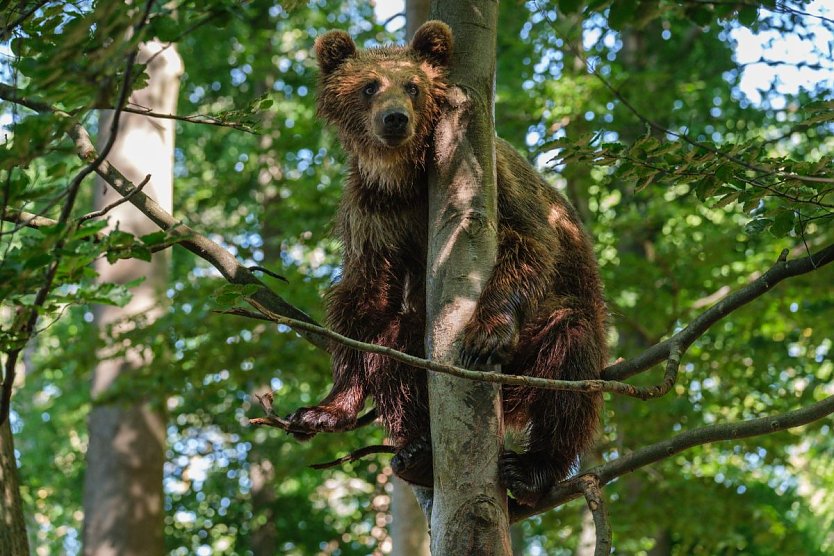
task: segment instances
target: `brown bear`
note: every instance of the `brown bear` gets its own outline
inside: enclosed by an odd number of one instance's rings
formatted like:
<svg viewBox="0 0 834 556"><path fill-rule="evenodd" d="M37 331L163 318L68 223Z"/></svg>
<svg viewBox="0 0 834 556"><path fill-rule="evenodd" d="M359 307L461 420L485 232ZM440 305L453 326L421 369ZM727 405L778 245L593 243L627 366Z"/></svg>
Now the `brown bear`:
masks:
<svg viewBox="0 0 834 556"><path fill-rule="evenodd" d="M317 39L315 47L320 73L317 107L319 115L336 129L348 157L343 195L335 226L344 249L342 275L327 295L327 323L332 329L348 337L387 346L424 357L426 255L427 251L427 166L432 155L434 126L446 100L445 72L453 43L449 26L433 20L420 27L409 46L358 50L348 33L332 30ZM488 361L501 362L505 373L556 379L597 379L606 360L605 326L606 312L598 269L591 243L571 205L508 144L500 139L496 143L499 224L497 261L463 336L460 360L466 367ZM391 463L396 473L412 483L431 486L432 480L426 373L378 355L332 345L333 390L315 407L301 408L288 417L297 438L306 439L318 432L346 430L353 427L368 395L373 396L380 417L398 451ZM599 394L503 386L503 408L507 426L527 432L523 454L506 450L500 462L500 478L518 502L531 505L576 466L579 454L591 444L597 424L601 398Z"/></svg>

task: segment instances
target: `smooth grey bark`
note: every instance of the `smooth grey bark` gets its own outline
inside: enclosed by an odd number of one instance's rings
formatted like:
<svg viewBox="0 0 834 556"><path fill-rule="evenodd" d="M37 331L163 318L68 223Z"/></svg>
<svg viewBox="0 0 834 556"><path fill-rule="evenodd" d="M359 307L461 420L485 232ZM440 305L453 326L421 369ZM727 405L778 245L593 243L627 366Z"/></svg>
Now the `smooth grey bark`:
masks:
<svg viewBox="0 0 834 556"><path fill-rule="evenodd" d="M427 19L431 3L430 0L406 0L406 39L410 41L416 31Z"/></svg>
<svg viewBox="0 0 834 556"><path fill-rule="evenodd" d="M449 111L443 115L435 130L435 159L429 170L429 227L427 273L427 324L426 353L431 360L455 364L459 349L458 338L475 307L481 291L492 270L496 254L497 213L493 115L497 2L487 0L451 2L434 1L431 6L430 18L442 20L452 27L454 44L449 74ZM431 517L432 555L465 554L511 555L506 491L498 479L498 461L503 445L503 424L500 389L497 385L428 373L434 476L434 485Z"/></svg>
<svg viewBox="0 0 834 556"><path fill-rule="evenodd" d="M573 556L594 556L596 547L596 530L591 511L587 506L583 507L581 515L582 516L577 547Z"/></svg>
<svg viewBox="0 0 834 556"><path fill-rule="evenodd" d="M390 534L392 542L391 556L428 556L430 552L430 539L428 533L428 524L421 508L410 486L402 480L392 474L391 511L391 519Z"/></svg>
<svg viewBox="0 0 834 556"><path fill-rule="evenodd" d="M84 489L84 510L83 551L86 556L164 554L163 520L164 516L162 484L165 441L165 419L162 411L163 399L128 404L95 404L89 418L89 442ZM170 212L172 207L174 121L122 113L117 138L108 157L109 162L135 183L141 182L149 173L152 177L143 190ZM167 278L167 252L156 253L150 263L134 259L119 261L112 265L103 260L96 268L103 281L123 283L144 276L144 282L134 290L131 302L123 308L107 306L98 308L96 314L98 327L114 326L114 335L133 327L130 316L141 315L150 322L164 312L159 300ZM173 46L154 41L141 44L137 60L141 63L153 58L146 68L149 78L147 88L131 94L131 102L161 113L175 113L182 62ZM101 360L93 373L92 394L94 400L105 393L119 377L147 364L147 351L140 353L135 349L127 351L124 357ZM140 235L157 231L157 227L130 204L124 203L109 213L109 225ZM96 185L96 206L101 209L121 196L99 180ZM99 142L106 141L112 112L102 112Z"/></svg>
<svg viewBox="0 0 834 556"><path fill-rule="evenodd" d="M11 556L27 556L29 552L28 541L19 486L19 478L14 453L13 439L10 426L10 420L6 419L0 427L0 554Z"/></svg>

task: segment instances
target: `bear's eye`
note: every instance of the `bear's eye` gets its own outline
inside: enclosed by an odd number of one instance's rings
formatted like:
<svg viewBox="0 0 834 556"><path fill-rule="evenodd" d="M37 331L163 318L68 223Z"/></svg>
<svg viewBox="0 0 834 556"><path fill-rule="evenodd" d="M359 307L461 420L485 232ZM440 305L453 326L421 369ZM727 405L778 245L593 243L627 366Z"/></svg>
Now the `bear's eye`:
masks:
<svg viewBox="0 0 834 556"><path fill-rule="evenodd" d="M410 96L415 97L419 94L419 89L417 85L412 83L410 83L405 86L406 93L407 92Z"/></svg>
<svg viewBox="0 0 834 556"><path fill-rule="evenodd" d="M378 83L374 82L364 86L366 87L362 90L364 94L369 97L374 95L378 90Z"/></svg>

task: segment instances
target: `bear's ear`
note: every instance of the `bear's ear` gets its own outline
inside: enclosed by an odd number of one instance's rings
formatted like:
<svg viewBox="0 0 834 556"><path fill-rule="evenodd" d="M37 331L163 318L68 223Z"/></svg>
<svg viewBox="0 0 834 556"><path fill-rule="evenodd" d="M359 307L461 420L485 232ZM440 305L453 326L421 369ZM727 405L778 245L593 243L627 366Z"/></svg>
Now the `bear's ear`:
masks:
<svg viewBox="0 0 834 556"><path fill-rule="evenodd" d="M354 55L356 51L356 47L351 37L345 31L337 30L333 30L327 32L316 39L315 44L315 50L318 63L320 68L323 73L329 73L338 68L345 60Z"/></svg>
<svg viewBox="0 0 834 556"><path fill-rule="evenodd" d="M449 26L443 22L434 20L426 22L416 32L411 42L411 48L421 56L438 66L447 66L450 59L453 39L451 30Z"/></svg>

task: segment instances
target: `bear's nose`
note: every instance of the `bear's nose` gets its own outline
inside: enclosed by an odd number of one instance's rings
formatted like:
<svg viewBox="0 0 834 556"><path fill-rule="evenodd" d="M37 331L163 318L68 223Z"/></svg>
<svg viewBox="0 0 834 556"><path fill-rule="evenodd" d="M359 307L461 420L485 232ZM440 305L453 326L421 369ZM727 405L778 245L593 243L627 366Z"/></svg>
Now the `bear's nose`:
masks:
<svg viewBox="0 0 834 556"><path fill-rule="evenodd" d="M383 114L383 123L386 132L402 132L406 129L409 119L407 114L398 110L394 110Z"/></svg>

